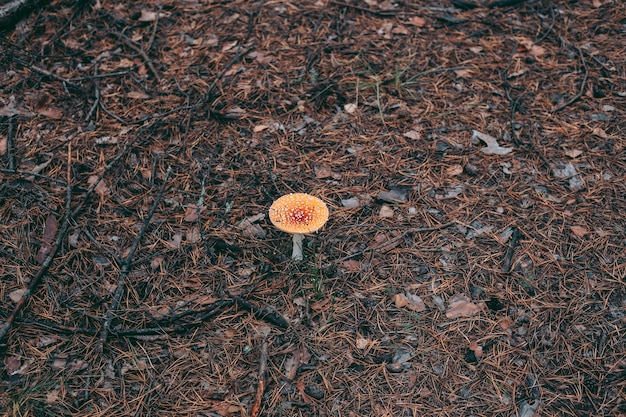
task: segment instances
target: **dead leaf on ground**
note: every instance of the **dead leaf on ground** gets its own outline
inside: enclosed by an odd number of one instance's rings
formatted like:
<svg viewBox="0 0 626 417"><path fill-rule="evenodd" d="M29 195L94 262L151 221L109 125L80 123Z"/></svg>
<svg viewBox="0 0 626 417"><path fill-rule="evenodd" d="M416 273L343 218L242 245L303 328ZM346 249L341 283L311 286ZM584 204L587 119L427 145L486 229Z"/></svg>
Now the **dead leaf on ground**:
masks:
<svg viewBox="0 0 626 417"><path fill-rule="evenodd" d="M492 136L473 130L472 138L473 140L478 139L483 142L488 146L480 149L481 152L490 155L504 155L509 153L513 151L514 148L502 147L498 144L497 139Z"/></svg>
<svg viewBox="0 0 626 417"><path fill-rule="evenodd" d="M355 344L357 348L362 350L367 348L370 344L371 342L369 339L361 337L357 337Z"/></svg>
<svg viewBox="0 0 626 417"><path fill-rule="evenodd" d="M321 179L327 178L332 176L332 171L330 166L326 164L318 164L314 165L314 170L316 178Z"/></svg>
<svg viewBox="0 0 626 417"><path fill-rule="evenodd" d="M47 217L45 223L42 239L42 244L35 259L40 265L44 262L51 249L57 233L58 227L56 216L51 213Z"/></svg>
<svg viewBox="0 0 626 417"><path fill-rule="evenodd" d="M570 227L571 230L577 237L582 238L590 232L585 228L584 227L575 225Z"/></svg>
<svg viewBox="0 0 626 417"><path fill-rule="evenodd" d="M571 150L565 150L564 152L567 157L574 159L583 154L583 150L573 149Z"/></svg>
<svg viewBox="0 0 626 417"><path fill-rule="evenodd" d="M451 176L457 176L463 173L463 166L459 165L460 164L456 164L451 166L446 169L446 175Z"/></svg>
<svg viewBox="0 0 626 417"><path fill-rule="evenodd" d="M5 369L8 375L13 375L17 373L21 366L21 357L16 355L12 355L14 356L8 356L4 358L4 361Z"/></svg>
<svg viewBox="0 0 626 417"><path fill-rule="evenodd" d="M194 222L198 220L198 213L202 210L198 210L198 206L196 204L190 203L192 204L188 204L185 213L185 217L184 215L183 221L188 222Z"/></svg>
<svg viewBox="0 0 626 417"><path fill-rule="evenodd" d="M417 27L422 27L426 26L427 23L425 19L421 17L417 16L410 17L407 23Z"/></svg>
<svg viewBox="0 0 626 417"><path fill-rule="evenodd" d="M480 311L479 307L470 300L466 295L462 294L457 294L450 299L448 303L448 308L446 312L446 317L450 319L454 319L462 317L470 317L474 315Z"/></svg>
<svg viewBox="0 0 626 417"><path fill-rule="evenodd" d="M104 179L103 179L99 181L95 187L95 192L101 197L105 197L109 195L110 191ZM95 175L89 177L88 182L89 186L92 187L98 181L99 177Z"/></svg>

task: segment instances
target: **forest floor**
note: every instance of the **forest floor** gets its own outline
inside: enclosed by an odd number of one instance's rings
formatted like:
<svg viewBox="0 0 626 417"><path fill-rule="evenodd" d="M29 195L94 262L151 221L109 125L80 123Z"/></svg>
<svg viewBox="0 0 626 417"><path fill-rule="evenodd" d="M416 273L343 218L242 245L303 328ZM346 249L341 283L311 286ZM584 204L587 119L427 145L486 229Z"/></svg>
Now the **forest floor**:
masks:
<svg viewBox="0 0 626 417"><path fill-rule="evenodd" d="M357 0L277 1L146 0L141 2L52 0L0 33L0 406L3 416L379 416L553 416L626 416L626 4L618 0L468 2L460 0L422 1ZM274 199L291 192L306 192L322 198L331 210L325 228L305 239L303 262L291 260L291 237L273 227L266 214Z"/></svg>

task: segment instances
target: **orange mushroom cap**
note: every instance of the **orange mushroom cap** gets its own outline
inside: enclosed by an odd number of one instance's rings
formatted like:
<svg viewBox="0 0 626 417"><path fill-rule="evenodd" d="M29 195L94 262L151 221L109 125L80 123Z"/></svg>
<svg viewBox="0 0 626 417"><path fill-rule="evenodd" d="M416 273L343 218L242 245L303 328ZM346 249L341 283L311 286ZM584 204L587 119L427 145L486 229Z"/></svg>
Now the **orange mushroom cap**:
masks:
<svg viewBox="0 0 626 417"><path fill-rule="evenodd" d="M329 215L329 211L326 205L321 199L305 193L293 193L282 196L273 203L269 210L269 216L271 221L279 230L294 234L298 234L313 233L322 227L328 219Z"/></svg>

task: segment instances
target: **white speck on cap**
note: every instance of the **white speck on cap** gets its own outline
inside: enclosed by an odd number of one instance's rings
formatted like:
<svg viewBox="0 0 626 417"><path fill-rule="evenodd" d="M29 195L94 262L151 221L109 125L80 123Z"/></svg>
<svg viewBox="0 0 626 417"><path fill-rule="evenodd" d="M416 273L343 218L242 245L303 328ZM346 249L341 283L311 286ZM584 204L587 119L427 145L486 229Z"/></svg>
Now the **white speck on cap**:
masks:
<svg viewBox="0 0 626 417"><path fill-rule="evenodd" d="M273 203L269 210L269 217L273 224L280 230L290 233L313 233L322 227L328 219L329 211L325 203L320 199L305 193L293 193L282 196Z"/></svg>

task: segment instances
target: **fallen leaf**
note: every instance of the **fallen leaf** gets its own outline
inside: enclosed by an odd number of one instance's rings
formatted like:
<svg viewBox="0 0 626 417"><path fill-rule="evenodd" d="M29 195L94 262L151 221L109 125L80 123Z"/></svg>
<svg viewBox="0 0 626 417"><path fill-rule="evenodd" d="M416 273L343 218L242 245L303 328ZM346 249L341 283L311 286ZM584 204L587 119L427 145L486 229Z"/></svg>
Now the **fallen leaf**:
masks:
<svg viewBox="0 0 626 417"><path fill-rule="evenodd" d="M7 149L7 139L5 135L4 137L0 138L0 155L4 155L6 153Z"/></svg>
<svg viewBox="0 0 626 417"><path fill-rule="evenodd" d="M529 50L528 52L530 56L537 57L544 55L546 51L545 52L545 48L542 47L537 45L532 45Z"/></svg>
<svg viewBox="0 0 626 417"><path fill-rule="evenodd" d="M472 70L468 69L459 69L454 71L458 78L466 78L472 75Z"/></svg>
<svg viewBox="0 0 626 417"><path fill-rule="evenodd" d="M50 213L47 217L45 223L42 239L42 243L40 248L37 254L35 259L39 264L43 264L52 247L57 232L58 226L55 214Z"/></svg>
<svg viewBox="0 0 626 417"><path fill-rule="evenodd" d="M421 139L422 136L419 130L415 129L413 129L404 133L403 136L410 139L417 140Z"/></svg>
<svg viewBox="0 0 626 417"><path fill-rule="evenodd" d="M565 155L573 159L574 159L583 154L583 150L573 149L571 150L565 150Z"/></svg>
<svg viewBox="0 0 626 417"><path fill-rule="evenodd" d="M50 404L51 403L57 402L59 399L59 394L60 390L58 389L56 389L51 391L46 394L46 403Z"/></svg>
<svg viewBox="0 0 626 417"><path fill-rule="evenodd" d="M168 242L168 246L169 245L171 249L180 249L182 241L182 235L179 233L177 233L173 235L171 240L169 241Z"/></svg>
<svg viewBox="0 0 626 417"><path fill-rule="evenodd" d="M484 142L487 146L486 148L482 148L480 151L486 154L493 154L502 155L510 153L514 148L510 148L502 147L498 144L497 139L489 135L473 130L472 139L478 139Z"/></svg>
<svg viewBox="0 0 626 417"><path fill-rule="evenodd" d="M342 264L343 268L348 272L357 272L361 271L362 267L362 263L360 261L352 259L353 260L349 260L342 262Z"/></svg>
<svg viewBox="0 0 626 417"><path fill-rule="evenodd" d="M332 172L330 166L329 166L325 164L316 164L315 166L314 164L314 169L315 175L317 179L322 179L327 178L332 176Z"/></svg>
<svg viewBox="0 0 626 417"><path fill-rule="evenodd" d="M270 126L264 125L258 125L254 127L253 130L254 133L258 133L263 131L265 130Z"/></svg>
<svg viewBox="0 0 626 417"><path fill-rule="evenodd" d="M362 205L361 204L360 200L356 197L351 197L353 198L343 199L341 201L343 207L351 209L358 208Z"/></svg>
<svg viewBox="0 0 626 417"><path fill-rule="evenodd" d="M13 291L8 294L9 298L15 303L17 303L21 300L23 296L26 292L28 290L24 289L18 289Z"/></svg>
<svg viewBox="0 0 626 417"><path fill-rule="evenodd" d="M394 209L387 205L383 205L380 210L379 212L379 216L383 218L390 218L394 216Z"/></svg>
<svg viewBox="0 0 626 417"><path fill-rule="evenodd" d="M126 94L127 97L133 99L148 99L150 96L142 92L136 91L132 91Z"/></svg>
<svg viewBox="0 0 626 417"><path fill-rule="evenodd" d="M409 189L408 187L393 187L388 191L380 191L376 196L377 199L392 203L403 203L408 201L408 197Z"/></svg>
<svg viewBox="0 0 626 417"><path fill-rule="evenodd" d="M271 56L266 55L262 52L258 51L253 51L248 54L247 57L254 59L261 64L269 64L273 59L273 57Z"/></svg>
<svg viewBox="0 0 626 417"><path fill-rule="evenodd" d="M344 105L344 108L345 112L349 114L353 114L357 109L357 104L353 103L348 103Z"/></svg>
<svg viewBox="0 0 626 417"><path fill-rule="evenodd" d="M426 24L426 20L423 18L418 16L414 16L409 19L408 23L414 26L420 27L424 27Z"/></svg>
<svg viewBox="0 0 626 417"><path fill-rule="evenodd" d="M225 52L230 50L235 47L238 43L238 41L237 40L226 43L222 48L222 52Z"/></svg>
<svg viewBox="0 0 626 417"><path fill-rule="evenodd" d="M581 226L571 226L570 228L571 230L577 237L582 238L590 232L585 228Z"/></svg>
<svg viewBox="0 0 626 417"><path fill-rule="evenodd" d="M454 198L460 195L464 190L464 185L462 184L452 184L446 188L446 192L444 195L438 194L435 195L435 198L439 200L450 199Z"/></svg>
<svg viewBox="0 0 626 417"><path fill-rule="evenodd" d="M146 10L142 10L140 16L138 20L140 22L151 22L156 20L158 14L155 12L150 11Z"/></svg>
<svg viewBox="0 0 626 417"><path fill-rule="evenodd" d="M425 311L426 307L421 297L411 293L406 293L407 301L408 299L407 307L411 310L417 312Z"/></svg>
<svg viewBox="0 0 626 417"><path fill-rule="evenodd" d="M446 312L446 317L450 319L454 319L462 317L470 317L474 315L479 312L479 308L476 304L472 303L470 299L463 294L457 294L450 299L448 303L448 308Z"/></svg>
<svg viewBox="0 0 626 417"><path fill-rule="evenodd" d="M63 113L60 109L56 108L48 107L50 108L45 108L37 111L37 113L43 116L48 117L52 119L60 119L63 117Z"/></svg>
<svg viewBox="0 0 626 417"><path fill-rule="evenodd" d="M498 322L499 325L502 330L506 330L510 328L512 326L513 322L508 316L504 316L506 317L502 317Z"/></svg>
<svg viewBox="0 0 626 417"><path fill-rule="evenodd" d="M190 222L194 222L198 220L198 207L196 204L190 203L192 204L188 204L185 213L185 217L184 215L183 221Z"/></svg>
<svg viewBox="0 0 626 417"><path fill-rule="evenodd" d="M13 375L17 373L21 366L21 356L17 356L13 355L15 356L8 356L4 358L4 361L5 369L8 375Z"/></svg>
<svg viewBox="0 0 626 417"><path fill-rule="evenodd" d="M362 337L357 337L356 342L356 347L359 349L365 349L369 346L370 342L370 340Z"/></svg>
<svg viewBox="0 0 626 417"><path fill-rule="evenodd" d="M460 164L456 164L451 166L446 169L446 174L449 176L455 176L459 175L463 173L463 166L459 165Z"/></svg>
<svg viewBox="0 0 626 417"><path fill-rule="evenodd" d="M604 139L608 139L609 137L607 133L602 129L598 127L597 127L592 130L592 134L599 137Z"/></svg>
<svg viewBox="0 0 626 417"><path fill-rule="evenodd" d="M397 293L394 298L395 306L398 308L402 308L407 306L409 302L407 296L403 293Z"/></svg>
<svg viewBox="0 0 626 417"><path fill-rule="evenodd" d="M94 176L90 176L88 179L88 183L91 188L97 181L97 185L95 187L95 191L100 197L104 197L109 195L110 192L107 185L105 180L103 179L98 182L99 177L95 175Z"/></svg>

